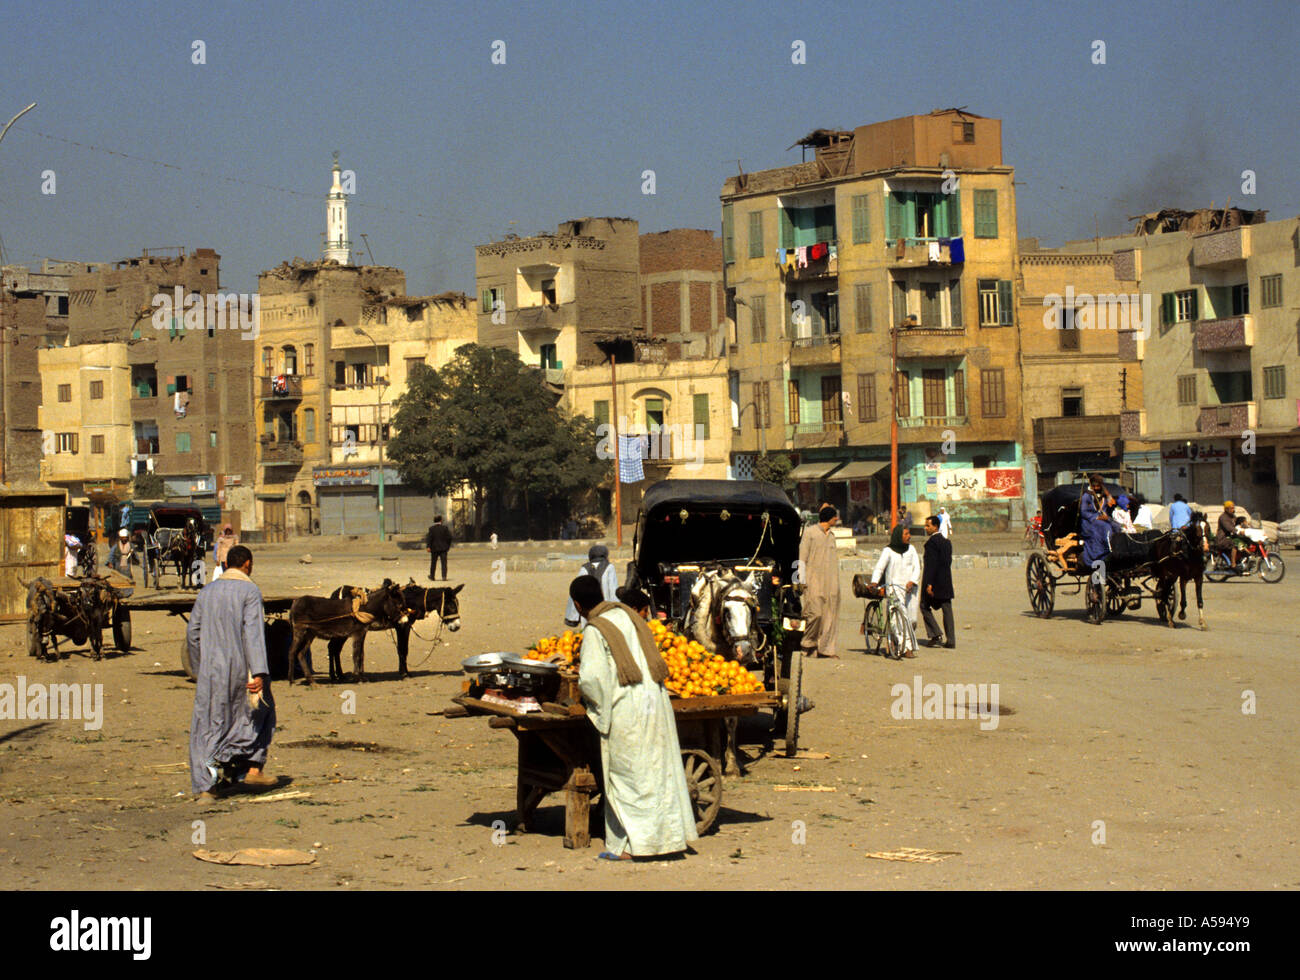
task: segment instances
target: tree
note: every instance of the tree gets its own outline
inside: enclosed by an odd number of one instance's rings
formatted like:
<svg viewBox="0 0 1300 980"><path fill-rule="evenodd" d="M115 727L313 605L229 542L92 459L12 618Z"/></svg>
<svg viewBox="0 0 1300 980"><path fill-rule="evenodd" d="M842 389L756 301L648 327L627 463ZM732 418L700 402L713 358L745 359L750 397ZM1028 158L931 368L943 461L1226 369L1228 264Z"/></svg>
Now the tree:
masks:
<svg viewBox="0 0 1300 980"><path fill-rule="evenodd" d="M762 454L755 461L753 470L754 478L775 484L786 490L792 489L793 485L788 478L793 468L793 463L789 456L782 453Z"/></svg>
<svg viewBox="0 0 1300 980"><path fill-rule="evenodd" d="M165 494L165 485L161 476L155 473L141 473L135 477L133 490L135 498L144 500L161 499Z"/></svg>
<svg viewBox="0 0 1300 980"><path fill-rule="evenodd" d="M597 485L610 465L596 458L594 423L583 416L567 417L558 409L539 372L526 367L513 351L467 344L458 348L449 362L439 369L418 366L408 377L407 388L397 401L392 425L397 431L388 445L388 456L397 466L404 482L435 495L450 494L463 484L469 485L475 508L475 538L481 538L483 505L489 489L509 487L550 497L580 493Z"/></svg>

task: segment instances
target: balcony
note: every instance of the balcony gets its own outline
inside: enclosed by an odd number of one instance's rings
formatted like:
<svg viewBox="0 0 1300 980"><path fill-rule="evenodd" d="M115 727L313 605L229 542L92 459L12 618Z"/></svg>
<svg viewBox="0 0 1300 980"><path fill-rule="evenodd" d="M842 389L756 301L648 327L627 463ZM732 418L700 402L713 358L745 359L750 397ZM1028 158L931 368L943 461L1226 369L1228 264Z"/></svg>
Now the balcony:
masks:
<svg viewBox="0 0 1300 980"><path fill-rule="evenodd" d="M845 438L844 425L842 421L818 422L798 423L786 426L787 438L793 449L801 449L843 446Z"/></svg>
<svg viewBox="0 0 1300 980"><path fill-rule="evenodd" d="M260 376L260 400L297 400L302 398L302 377L297 375Z"/></svg>
<svg viewBox="0 0 1300 980"><path fill-rule="evenodd" d="M838 276L838 256L833 257L828 254L817 260L809 260L806 266L801 267L796 264L793 268L788 268L785 276L786 282L799 282L830 278Z"/></svg>
<svg viewBox="0 0 1300 980"><path fill-rule="evenodd" d="M1202 352L1223 352L1248 350L1253 346L1254 340L1253 317L1249 315L1238 316L1198 321L1195 326L1195 335L1196 349Z"/></svg>
<svg viewBox="0 0 1300 980"><path fill-rule="evenodd" d="M1243 261L1250 257L1250 226L1240 226L1201 234L1193 237L1193 248L1192 261L1196 267L1205 268L1219 267Z"/></svg>
<svg viewBox="0 0 1300 980"><path fill-rule="evenodd" d="M1118 357L1120 361L1143 361L1145 341L1141 331L1131 330L1118 331Z"/></svg>
<svg viewBox="0 0 1300 980"><path fill-rule="evenodd" d="M267 466L287 465L300 466L304 460L304 453L302 443L287 441L270 441L261 443L260 463Z"/></svg>
<svg viewBox="0 0 1300 980"><path fill-rule="evenodd" d="M952 357L964 355L967 350L966 331L962 328L948 328L933 326L908 326L898 328L898 338L899 342L898 355L900 359L931 357Z"/></svg>
<svg viewBox="0 0 1300 980"><path fill-rule="evenodd" d="M136 437L135 442L135 455L140 456L157 455L160 451L160 442L158 437Z"/></svg>
<svg viewBox="0 0 1300 980"><path fill-rule="evenodd" d="M1220 435L1239 438L1245 430L1257 428L1257 403L1253 401L1200 407L1197 429L1202 435Z"/></svg>
<svg viewBox="0 0 1300 980"><path fill-rule="evenodd" d="M932 427L940 429L964 426L968 424L968 415L937 416L923 415L919 416L899 417L898 424L901 429Z"/></svg>
<svg viewBox="0 0 1300 980"><path fill-rule="evenodd" d="M549 384L559 386L563 386L565 382L565 372L563 368L554 368L548 367L544 369L545 380Z"/></svg>
<svg viewBox="0 0 1300 980"><path fill-rule="evenodd" d="M839 364L841 360L841 336L837 333L791 339L790 363L792 367L811 365Z"/></svg>
<svg viewBox="0 0 1300 980"><path fill-rule="evenodd" d="M1120 432L1122 438L1132 440L1144 438L1146 431L1146 410L1127 410L1121 412Z"/></svg>
<svg viewBox="0 0 1300 980"><path fill-rule="evenodd" d="M1060 417L1043 417L1033 419L1033 451L1037 454L1076 452L1109 452L1114 450L1116 441L1121 435L1121 416L1117 414L1100 416Z"/></svg>
<svg viewBox="0 0 1300 980"><path fill-rule="evenodd" d="M952 264L950 244L941 244L937 238L922 239L895 239L889 246L886 263L889 268L920 268L930 266L948 266Z"/></svg>

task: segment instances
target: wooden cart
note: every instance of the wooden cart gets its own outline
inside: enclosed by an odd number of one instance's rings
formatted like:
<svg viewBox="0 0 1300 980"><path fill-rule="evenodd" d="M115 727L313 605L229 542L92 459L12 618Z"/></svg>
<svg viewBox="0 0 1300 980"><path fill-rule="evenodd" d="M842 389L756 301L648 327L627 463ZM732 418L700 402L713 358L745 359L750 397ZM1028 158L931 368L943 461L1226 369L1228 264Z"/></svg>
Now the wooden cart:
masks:
<svg viewBox="0 0 1300 980"><path fill-rule="evenodd" d="M519 828L526 830L538 805L548 793L563 792L565 803L565 847L576 848L589 846L592 798L603 791L598 734L588 722L577 691L577 674L563 674L557 701L544 702L542 712L523 712L470 695L469 691L452 699L456 706L447 710L446 717L489 716L489 727L509 730L518 741L516 814ZM781 697L771 691L754 694L672 699L685 771L698 833L703 834L713 826L721 805L727 719L778 708Z"/></svg>
<svg viewBox="0 0 1300 980"><path fill-rule="evenodd" d="M112 587L116 596L112 606L110 622L115 647L121 653L129 652L132 637L130 618L127 604L134 591L131 580L117 572L110 570L96 578ZM46 642L50 639L50 635L41 631L34 620L31 610L32 597L29 583L23 583L28 589L27 643L29 655L40 657L44 655ZM78 592L86 579L58 575L42 579L55 589L70 595Z"/></svg>

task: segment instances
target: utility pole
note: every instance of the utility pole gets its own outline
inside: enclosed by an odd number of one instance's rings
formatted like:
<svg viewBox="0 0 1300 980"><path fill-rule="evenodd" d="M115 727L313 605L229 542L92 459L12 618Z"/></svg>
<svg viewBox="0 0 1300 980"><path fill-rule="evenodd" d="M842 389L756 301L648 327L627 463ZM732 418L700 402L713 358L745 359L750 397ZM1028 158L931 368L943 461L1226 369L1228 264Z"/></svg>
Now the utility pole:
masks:
<svg viewBox="0 0 1300 980"><path fill-rule="evenodd" d="M377 384L376 417L378 448L378 496L379 540L383 543L386 539L385 513L384 506L385 493L384 470L384 440L382 418L382 395L388 385L386 375L383 384ZM377 377L379 368L379 346L370 335L359 327L354 327L354 333L370 340L375 349L375 371Z"/></svg>
<svg viewBox="0 0 1300 980"><path fill-rule="evenodd" d="M610 355L612 396L610 418L614 449L614 509L616 525L616 540L618 548L622 546L621 487L619 441L617 423L618 407L616 367L616 356L611 349Z"/></svg>
<svg viewBox="0 0 1300 980"><path fill-rule="evenodd" d="M0 282L0 344L4 345L5 351L0 366L5 377L0 378L4 383L3 398L3 417L0 421L0 483L7 483L8 429L10 425L9 400L10 383L7 374L7 367L10 360L8 338L6 332L8 326L5 322L4 310L7 305L7 291ZM11 126L22 116L35 107L37 103L33 102L12 117L0 131L1 142Z"/></svg>
<svg viewBox="0 0 1300 980"><path fill-rule="evenodd" d="M899 398L898 383L898 325L891 325L891 399L892 403L890 437L891 441L891 530L896 525L899 504L898 439L898 402Z"/></svg>

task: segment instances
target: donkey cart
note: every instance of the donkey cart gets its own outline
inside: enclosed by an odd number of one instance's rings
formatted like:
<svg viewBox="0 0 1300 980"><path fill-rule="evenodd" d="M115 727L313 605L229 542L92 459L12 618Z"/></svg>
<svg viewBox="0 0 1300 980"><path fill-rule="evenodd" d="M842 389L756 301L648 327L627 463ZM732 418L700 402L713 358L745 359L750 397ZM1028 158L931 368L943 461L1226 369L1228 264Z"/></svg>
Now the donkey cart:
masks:
<svg viewBox="0 0 1300 980"><path fill-rule="evenodd" d="M133 591L128 579L115 573L103 577L73 578L37 578L28 584L27 611L27 645L29 655L41 660L58 660L58 637L65 637L75 645L89 643L96 661L101 657L103 629L111 628L116 649L123 654L129 651L131 642L131 623L126 601Z"/></svg>

